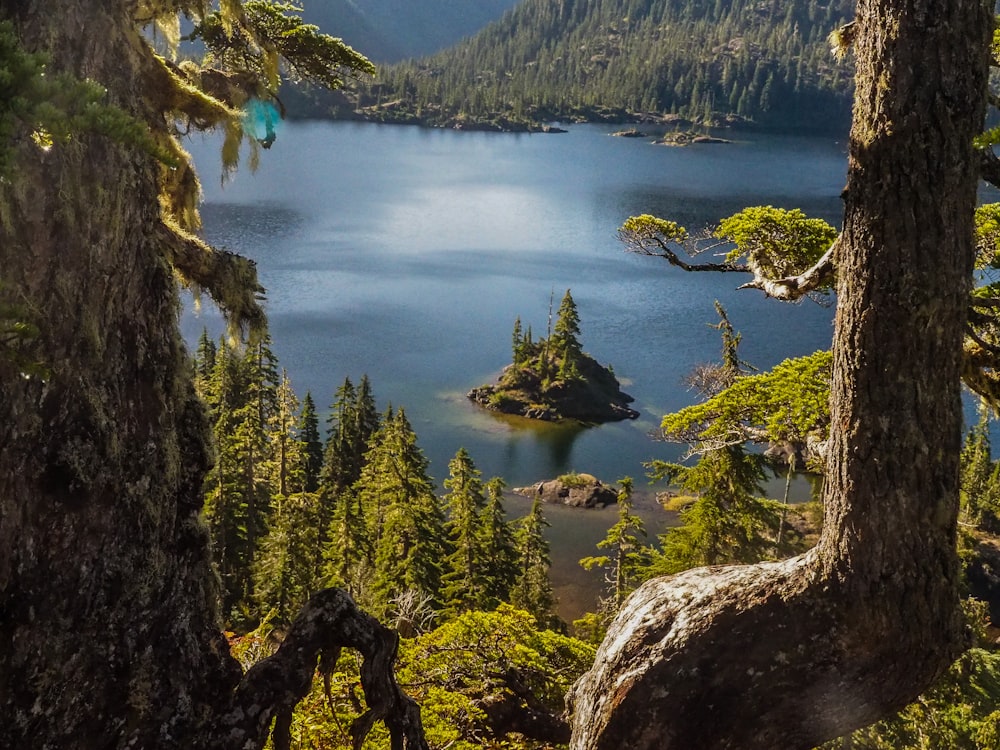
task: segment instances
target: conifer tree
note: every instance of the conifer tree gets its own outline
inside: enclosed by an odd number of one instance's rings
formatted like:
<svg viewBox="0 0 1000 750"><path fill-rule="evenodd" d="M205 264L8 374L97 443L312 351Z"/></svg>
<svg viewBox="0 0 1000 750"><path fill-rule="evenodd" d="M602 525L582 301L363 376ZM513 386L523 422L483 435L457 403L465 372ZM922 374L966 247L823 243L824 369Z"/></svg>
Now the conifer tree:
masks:
<svg viewBox="0 0 1000 750"><path fill-rule="evenodd" d="M376 554L372 595L375 606L385 613L392 598L411 590L430 598L433 606L438 607L443 561L447 554L443 510L427 472L428 462L416 442L416 437L402 408L385 420L368 455L360 483L362 505L368 517L368 529L373 529Z"/></svg>
<svg viewBox="0 0 1000 750"><path fill-rule="evenodd" d="M501 603L510 601L511 591L518 577L518 552L513 526L507 519L503 501L504 479L495 476L486 483L487 503L481 514L481 521L479 531L481 537L480 546L483 556L486 608L493 609Z"/></svg>
<svg viewBox="0 0 1000 750"><path fill-rule="evenodd" d="M480 529L482 521L481 516L486 505L480 474L469 453L461 447L449 464L450 477L444 481L444 486L451 491L443 497L449 518L444 525L451 551L445 562L445 571L442 577L442 603L451 616L465 611L485 608L487 596L484 569L488 562Z"/></svg>
<svg viewBox="0 0 1000 750"><path fill-rule="evenodd" d="M550 525L544 518L541 501L536 496L529 513L519 522L516 534L516 542L519 559L518 568L518 577L511 592L511 604L532 613L540 625L546 626L552 622L555 598L548 575L550 564L549 544L544 535L544 529Z"/></svg>
<svg viewBox="0 0 1000 750"><path fill-rule="evenodd" d="M345 586L356 598L360 595L374 562L374 543L370 536L357 485L372 438L380 425L368 376L363 376L359 386L355 386L348 376L337 390L328 423L328 434L320 480L320 501L317 520L319 536L315 559L317 570L322 569L328 584Z"/></svg>
<svg viewBox="0 0 1000 750"><path fill-rule="evenodd" d="M604 569L607 586L607 593L600 606L601 613L610 618L620 607L626 597L638 583L642 571L648 563L649 549L642 540L646 535L642 519L634 514L632 501L633 481L630 476L620 480L617 501L619 512L617 521L609 530L605 538L596 544L598 548L609 551L606 555L587 557L580 560L581 566L589 570L596 567Z"/></svg>
<svg viewBox="0 0 1000 750"><path fill-rule="evenodd" d="M317 544L317 527L315 523L317 497L315 493L299 492L287 497L281 497L275 508L268 533L263 540L254 568L254 596L262 615L272 614L278 623L287 623L319 587L314 573L313 552Z"/></svg>
<svg viewBox="0 0 1000 750"><path fill-rule="evenodd" d="M681 513L681 526L669 528L660 538L661 550L655 553L646 577L674 574L697 566L741 562L755 562L765 558L773 549L774 539L780 520L780 506L775 501L764 499L761 484L765 479L762 456L749 453L741 444L708 451L691 467L654 461L653 477L681 484L683 489L694 494L693 502Z"/></svg>
<svg viewBox="0 0 1000 750"><path fill-rule="evenodd" d="M516 368L522 361L525 342L520 316L516 317L512 334L512 358L513 364Z"/></svg>
<svg viewBox="0 0 1000 750"><path fill-rule="evenodd" d="M304 489L304 460L303 447L297 435L299 403L286 371L282 368L280 381L275 390L273 402L273 411L268 417L266 426L268 434L268 468L271 478L270 483L277 495L284 497Z"/></svg>
<svg viewBox="0 0 1000 750"><path fill-rule="evenodd" d="M217 349L215 344L208 334L207 328L203 328L202 332L198 340L195 355L195 368L196 386L201 392L210 378L215 364L215 360Z"/></svg>
<svg viewBox="0 0 1000 750"><path fill-rule="evenodd" d="M303 457L303 483L305 491L314 493L318 490L324 455L324 447L319 430L319 422L314 401L308 390L303 398L301 412L298 425L298 437L302 445Z"/></svg>

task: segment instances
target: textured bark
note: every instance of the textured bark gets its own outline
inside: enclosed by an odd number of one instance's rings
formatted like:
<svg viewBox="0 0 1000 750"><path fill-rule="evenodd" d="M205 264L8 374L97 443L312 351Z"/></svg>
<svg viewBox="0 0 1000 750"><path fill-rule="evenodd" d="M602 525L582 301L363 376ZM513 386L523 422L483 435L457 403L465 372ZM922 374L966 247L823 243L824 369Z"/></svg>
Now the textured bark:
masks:
<svg viewBox="0 0 1000 750"><path fill-rule="evenodd" d="M959 377L963 327L972 273L972 218L979 159L971 147L984 113L990 7L978 0L862 0L857 15L857 86L843 232L837 247L838 292L828 476L824 492L826 522L819 546L806 555L779 563L697 570L646 584L627 601L598 652L595 668L576 685L569 699L574 715L573 750L664 748L810 748L902 707L940 674L965 645L958 605L958 572L955 549L961 416Z"/></svg>
<svg viewBox="0 0 1000 750"><path fill-rule="evenodd" d="M328 592L305 611L278 656L244 678L230 654L216 613L217 583L210 563L208 537L200 519L202 481L210 461L206 415L193 390L191 366L177 329L178 299L158 204L158 165L148 156L102 138L82 136L43 153L24 131L15 134L16 172L0 183L0 302L16 305L41 332L24 356L41 363L46 374L26 378L12 362L0 360L0 748L151 748L262 747L264 738L259 721L252 732L235 717L287 712L291 695L314 672L317 657L337 644L365 650L369 704L398 721L396 746L418 747L413 713L390 678L396 642L338 592ZM25 50L47 52L51 69L96 79L108 87L110 100L149 122L157 116L139 75L149 51L131 22L129 0L0 0L0 16L12 18ZM264 684L258 676L268 668L278 679Z"/></svg>

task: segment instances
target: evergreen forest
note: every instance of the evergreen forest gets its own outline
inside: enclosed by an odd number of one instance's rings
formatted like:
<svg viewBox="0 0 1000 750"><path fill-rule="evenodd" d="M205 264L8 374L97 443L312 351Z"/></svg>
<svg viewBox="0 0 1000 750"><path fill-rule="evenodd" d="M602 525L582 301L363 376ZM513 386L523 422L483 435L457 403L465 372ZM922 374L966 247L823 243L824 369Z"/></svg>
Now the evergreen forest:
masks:
<svg viewBox="0 0 1000 750"><path fill-rule="evenodd" d="M432 56L381 67L375 79L352 86L351 103L340 115L355 111L367 119L389 122L417 122L458 127L494 127L509 129L552 121L624 121L640 119L693 122L708 125L747 123L774 129L843 129L849 117L852 94L850 66L831 55L828 36L851 18L851 5L841 0L793 0L783 3L734 0L526 0L474 36Z"/></svg>
<svg viewBox="0 0 1000 750"><path fill-rule="evenodd" d="M1000 744L1000 656L996 607L1000 562L1000 465L990 441L1000 384L1000 204L975 207L979 179L1000 186L999 131L982 132L991 63L1000 67L1000 35L983 3L886 0L859 6L858 28L840 39L858 60L844 229L770 205L747 208L699 234L651 214L630 217L618 230L625 248L694 271L748 274L746 287L783 300L838 298L834 347L758 372L742 358L739 328L717 304L720 358L690 374L699 402L661 419L658 437L686 445L684 461L649 461L647 478L666 483L678 523L651 535L635 510L636 478L618 477L615 521L580 567L603 574L592 610L571 624L557 616L545 511L537 498L521 518L510 517L503 477L484 478L470 453L459 446L438 486L402 404L379 405L367 375L299 395L274 353L253 262L200 240L199 182L179 139L192 130L223 130L223 169L233 172L243 143L253 164L273 142L280 76L334 89L375 71L369 60L270 0L55 0L0 3L0 694L0 746L69 748L385 748L412 750L652 748L692 736L691 747L768 747L996 749ZM787 129L839 122L851 98L846 64L828 57L826 35L848 20L844 3L527 0L475 38L438 57L397 65L354 93L369 116L388 120L450 118L514 122L675 115L705 124L734 118ZM584 368L575 303L567 290L555 326L541 342L514 324L513 358L549 380L576 381ZM177 327L178 284L207 293L226 315L230 334L215 341L204 331L190 355ZM822 478L822 504L766 497L764 479L805 469ZM205 50L204 59L176 61L182 15ZM961 387L980 402L979 422L962 428ZM720 262L702 263L699 254L722 247Z"/></svg>

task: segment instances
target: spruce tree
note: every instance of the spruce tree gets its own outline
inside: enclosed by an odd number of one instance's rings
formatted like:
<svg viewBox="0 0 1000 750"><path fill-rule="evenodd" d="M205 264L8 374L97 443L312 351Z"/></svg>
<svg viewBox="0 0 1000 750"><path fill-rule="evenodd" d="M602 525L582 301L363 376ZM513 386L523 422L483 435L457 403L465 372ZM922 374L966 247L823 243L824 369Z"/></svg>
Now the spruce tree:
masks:
<svg viewBox="0 0 1000 750"><path fill-rule="evenodd" d="M518 577L518 552L513 526L507 519L503 501L504 479L495 476L486 483L487 502L482 512L479 528L486 599L485 609L493 609L501 603L509 601L512 589Z"/></svg>
<svg viewBox="0 0 1000 750"><path fill-rule="evenodd" d="M618 520L609 530L604 539L597 543L597 548L609 551L605 555L583 558L580 562L581 566L589 570L597 566L605 571L606 595L600 603L599 611L608 619L618 610L626 597L639 581L641 572L648 563L649 549L642 539L647 536L642 519L634 514L632 501L633 483L632 477L625 477L619 480L618 505Z"/></svg>
<svg viewBox="0 0 1000 750"><path fill-rule="evenodd" d="M324 455L324 447L319 430L319 422L314 401L308 390L303 398L298 427L298 437L302 446L303 456L303 482L305 491L314 493L318 490Z"/></svg>
<svg viewBox="0 0 1000 750"><path fill-rule="evenodd" d="M375 529L376 558L372 593L376 607L386 613L393 599L411 590L428 597L436 609L439 604L442 564L448 552L444 530L444 513L427 471L428 462L416 442L416 436L401 408L383 424L368 455L359 485L363 508L368 516L368 529Z"/></svg>
<svg viewBox="0 0 1000 750"><path fill-rule="evenodd" d="M536 497L529 513L519 522L515 537L518 556L518 577L511 591L511 603L516 606L531 613L542 626L547 626L552 623L555 598L548 575L550 564L550 554L548 542L544 535L544 529L550 525L543 516L541 500Z"/></svg>
<svg viewBox="0 0 1000 750"><path fill-rule="evenodd" d="M487 597L484 570L488 560L482 545L484 540L480 531L482 522L481 515L486 505L480 474L468 452L461 447L449 464L449 478L444 481L444 486L451 491L443 497L448 516L444 527L450 544L450 553L445 562L445 571L442 577L441 600L448 614L453 616L465 611L485 608Z"/></svg>

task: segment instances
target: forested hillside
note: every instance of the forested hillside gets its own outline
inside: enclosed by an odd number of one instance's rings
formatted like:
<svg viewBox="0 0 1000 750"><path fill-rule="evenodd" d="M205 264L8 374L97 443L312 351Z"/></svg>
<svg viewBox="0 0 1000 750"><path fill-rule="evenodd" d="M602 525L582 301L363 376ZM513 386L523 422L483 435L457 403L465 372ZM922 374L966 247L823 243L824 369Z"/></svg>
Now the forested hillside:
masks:
<svg viewBox="0 0 1000 750"><path fill-rule="evenodd" d="M515 5L518 0L424 0L415 3L411 0L325 0L305 4L303 14L306 19L337 36L378 63L393 62L406 58L432 54L477 31Z"/></svg>
<svg viewBox="0 0 1000 750"><path fill-rule="evenodd" d="M674 114L700 122L719 122L737 117L778 128L844 127L849 116L851 96L850 69L833 56L826 37L849 19L851 6L846 0L691 0L527 0L474 37L432 57L383 68L377 81L359 92L358 104L369 119L392 121L415 120L454 124L454 119L508 123L562 119L625 120L642 113Z"/></svg>

